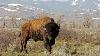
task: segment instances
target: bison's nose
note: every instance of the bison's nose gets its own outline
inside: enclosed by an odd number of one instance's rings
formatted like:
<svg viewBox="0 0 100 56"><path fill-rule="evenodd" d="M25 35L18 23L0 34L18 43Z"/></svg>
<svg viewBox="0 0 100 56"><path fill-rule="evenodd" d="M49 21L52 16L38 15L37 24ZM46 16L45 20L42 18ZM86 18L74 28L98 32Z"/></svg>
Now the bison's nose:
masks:
<svg viewBox="0 0 100 56"><path fill-rule="evenodd" d="M50 36L48 36L48 39L50 40L54 39Z"/></svg>

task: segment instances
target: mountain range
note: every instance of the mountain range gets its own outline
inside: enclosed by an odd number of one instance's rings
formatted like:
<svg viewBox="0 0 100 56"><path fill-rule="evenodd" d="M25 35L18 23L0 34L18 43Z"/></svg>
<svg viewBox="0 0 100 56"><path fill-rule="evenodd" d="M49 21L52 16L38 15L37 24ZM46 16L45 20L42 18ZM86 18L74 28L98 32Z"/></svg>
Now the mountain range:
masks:
<svg viewBox="0 0 100 56"><path fill-rule="evenodd" d="M73 17L75 18L79 18L82 16L80 15L88 14L93 15L91 16L100 18L100 0L0 0L0 16L2 19L2 16L15 16L19 17L23 18L21 17L25 18L34 17L36 14L35 10L36 11L42 11L40 12L44 11L52 13L52 12L56 12L56 11L61 13L65 15L69 18Z"/></svg>
<svg viewBox="0 0 100 56"><path fill-rule="evenodd" d="M73 10L78 10L76 9L81 10L91 10L100 9L100 0L0 0L0 4L8 4L13 3L17 4L15 3L20 4L30 7L33 7L34 6L42 8L46 10L50 10L48 11L53 10L58 10L63 11L61 10L65 11L68 10L66 11Z"/></svg>

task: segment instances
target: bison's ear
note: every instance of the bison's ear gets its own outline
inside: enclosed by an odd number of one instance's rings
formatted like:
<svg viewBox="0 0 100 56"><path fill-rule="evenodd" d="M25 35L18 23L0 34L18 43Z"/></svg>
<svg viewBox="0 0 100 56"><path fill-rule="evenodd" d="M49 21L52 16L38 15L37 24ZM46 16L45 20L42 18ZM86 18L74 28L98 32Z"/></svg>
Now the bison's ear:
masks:
<svg viewBox="0 0 100 56"><path fill-rule="evenodd" d="M54 22L54 20L55 19L51 18L51 21Z"/></svg>

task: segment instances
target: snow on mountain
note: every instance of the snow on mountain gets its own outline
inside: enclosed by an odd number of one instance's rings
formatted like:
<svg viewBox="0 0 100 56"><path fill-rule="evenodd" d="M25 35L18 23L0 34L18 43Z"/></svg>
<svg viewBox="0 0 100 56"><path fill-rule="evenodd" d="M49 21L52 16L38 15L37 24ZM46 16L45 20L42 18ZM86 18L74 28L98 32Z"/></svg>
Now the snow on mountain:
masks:
<svg viewBox="0 0 100 56"><path fill-rule="evenodd" d="M34 5L38 5L40 3L36 3L35 1Z"/></svg>
<svg viewBox="0 0 100 56"><path fill-rule="evenodd" d="M97 4L97 8L100 9L100 4Z"/></svg>
<svg viewBox="0 0 100 56"><path fill-rule="evenodd" d="M13 10L8 8L2 7L0 7L0 8L5 10L6 11L14 12L18 10Z"/></svg>
<svg viewBox="0 0 100 56"><path fill-rule="evenodd" d="M56 0L54 1L65 2L70 0Z"/></svg>
<svg viewBox="0 0 100 56"><path fill-rule="evenodd" d="M97 10L92 10L95 12Z"/></svg>
<svg viewBox="0 0 100 56"><path fill-rule="evenodd" d="M21 4L17 4L11 3L13 4L8 4L8 6L24 6Z"/></svg>
<svg viewBox="0 0 100 56"><path fill-rule="evenodd" d="M78 0L73 0L72 5L77 5L78 3L77 4Z"/></svg>
<svg viewBox="0 0 100 56"><path fill-rule="evenodd" d="M87 0L82 0L84 2Z"/></svg>
<svg viewBox="0 0 100 56"><path fill-rule="evenodd" d="M16 20L21 20L23 18L16 18Z"/></svg>
<svg viewBox="0 0 100 56"><path fill-rule="evenodd" d="M3 17L0 17L1 20Z"/></svg>
<svg viewBox="0 0 100 56"><path fill-rule="evenodd" d="M100 19L100 18L91 18L95 20L97 19Z"/></svg>
<svg viewBox="0 0 100 56"><path fill-rule="evenodd" d="M10 4L0 5L0 17L7 17L5 16L10 17L8 16L12 17L12 16L16 17L17 20L23 19L24 17L24 19L31 18L35 17L35 15L37 12L41 12L46 11L42 8L40 8L33 6L31 7L20 4L14 3L8 3Z"/></svg>
<svg viewBox="0 0 100 56"><path fill-rule="evenodd" d="M85 13L80 13L82 15Z"/></svg>
<svg viewBox="0 0 100 56"><path fill-rule="evenodd" d="M18 10L12 10L7 8L3 8L4 10L14 12Z"/></svg>
<svg viewBox="0 0 100 56"><path fill-rule="evenodd" d="M18 10L13 10L4 8L5 10L13 12L17 11Z"/></svg>
<svg viewBox="0 0 100 56"><path fill-rule="evenodd" d="M18 10L21 8L16 8Z"/></svg>

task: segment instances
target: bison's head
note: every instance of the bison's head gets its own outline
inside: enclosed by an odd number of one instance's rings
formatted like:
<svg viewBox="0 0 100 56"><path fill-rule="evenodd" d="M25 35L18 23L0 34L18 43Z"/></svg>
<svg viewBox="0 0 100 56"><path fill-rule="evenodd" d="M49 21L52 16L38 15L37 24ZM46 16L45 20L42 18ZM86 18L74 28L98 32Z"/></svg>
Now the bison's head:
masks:
<svg viewBox="0 0 100 56"><path fill-rule="evenodd" d="M58 36L59 32L60 26L53 22L51 22L45 25L45 29L48 35L46 41L46 46L45 46L47 50L51 52L51 46L55 44L55 38Z"/></svg>
<svg viewBox="0 0 100 56"><path fill-rule="evenodd" d="M45 27L47 32L50 37L55 38L56 38L59 33L60 25L55 24L57 23L51 22L45 25Z"/></svg>

